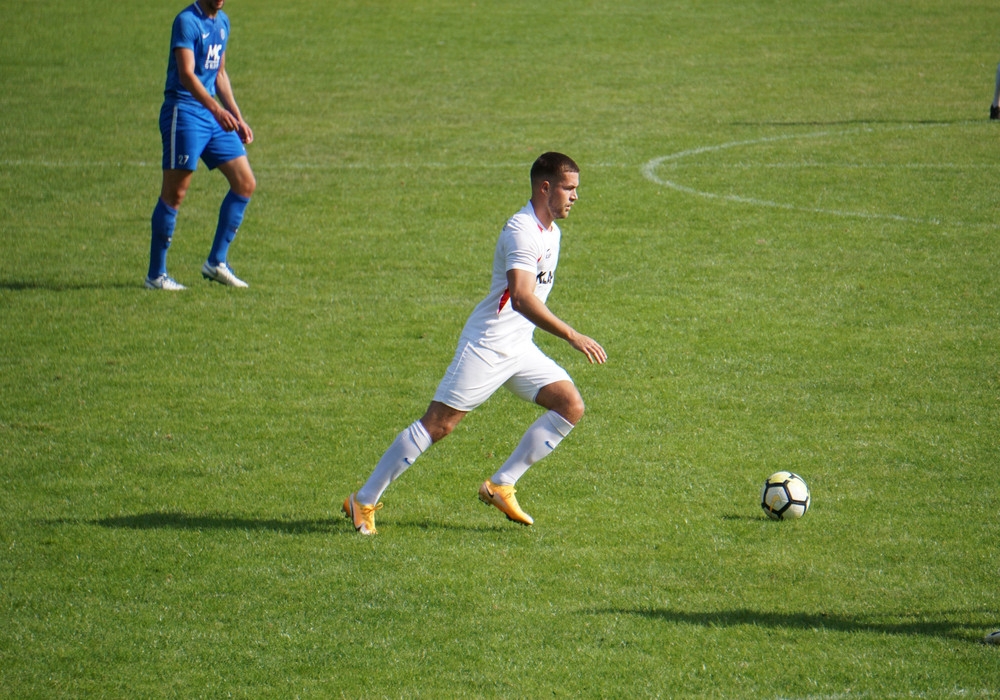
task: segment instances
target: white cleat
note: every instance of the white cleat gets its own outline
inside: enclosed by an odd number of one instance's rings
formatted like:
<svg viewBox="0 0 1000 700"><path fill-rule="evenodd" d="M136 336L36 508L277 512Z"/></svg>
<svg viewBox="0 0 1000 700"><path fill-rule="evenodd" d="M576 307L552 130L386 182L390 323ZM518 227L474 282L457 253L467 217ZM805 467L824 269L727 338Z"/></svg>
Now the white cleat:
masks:
<svg viewBox="0 0 1000 700"><path fill-rule="evenodd" d="M237 277L225 261L213 267L207 260L201 270L203 277L208 280L218 282L224 285L241 288L247 288L248 284Z"/></svg>
<svg viewBox="0 0 1000 700"><path fill-rule="evenodd" d="M147 277L144 282L145 289L157 289L171 291L177 291L186 289L186 287L177 282L166 274L163 274L155 278Z"/></svg>

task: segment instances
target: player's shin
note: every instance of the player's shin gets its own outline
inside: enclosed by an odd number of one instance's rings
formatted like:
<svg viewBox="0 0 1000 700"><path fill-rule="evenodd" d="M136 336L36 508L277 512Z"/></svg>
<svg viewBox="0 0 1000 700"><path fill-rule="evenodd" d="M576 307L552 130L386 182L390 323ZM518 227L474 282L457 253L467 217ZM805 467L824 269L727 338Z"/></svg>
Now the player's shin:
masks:
<svg viewBox="0 0 1000 700"><path fill-rule="evenodd" d="M551 453L574 426L555 411L548 411L530 426L509 458L490 479L496 485L513 485L528 469L534 463Z"/></svg>
<svg viewBox="0 0 1000 700"><path fill-rule="evenodd" d="M149 278L154 279L167 273L166 265L167 251L170 246L175 227L178 210L171 207L164 203L162 199L158 199L151 218L151 231L150 261L148 273Z"/></svg>
<svg viewBox="0 0 1000 700"><path fill-rule="evenodd" d="M431 437L418 419L398 435L379 461L366 483L357 493L356 498L359 503L369 505L376 504L387 487L412 465L416 460L432 443Z"/></svg>
<svg viewBox="0 0 1000 700"><path fill-rule="evenodd" d="M230 190L224 199L221 206L217 228L208 260L212 267L227 261L228 251L230 245L234 239L241 224L250 199L237 194Z"/></svg>

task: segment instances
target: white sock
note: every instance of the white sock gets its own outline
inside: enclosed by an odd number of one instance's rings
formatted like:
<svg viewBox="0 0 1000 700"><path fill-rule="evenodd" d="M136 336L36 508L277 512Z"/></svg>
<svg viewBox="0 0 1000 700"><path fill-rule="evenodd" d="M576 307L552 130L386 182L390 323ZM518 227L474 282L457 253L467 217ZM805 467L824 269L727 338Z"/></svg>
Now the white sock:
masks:
<svg viewBox="0 0 1000 700"><path fill-rule="evenodd" d="M490 479L496 485L513 485L528 469L533 464L553 451L563 438L567 436L574 426L554 411L548 411L532 424L525 433L520 442L508 459Z"/></svg>
<svg viewBox="0 0 1000 700"><path fill-rule="evenodd" d="M415 461L432 443L431 437L418 419L398 435L379 461L366 483L356 494L357 503L368 505L376 504L387 487L412 465Z"/></svg>
<svg viewBox="0 0 1000 700"><path fill-rule="evenodd" d="M998 65L997 74L996 73L995 92L994 97L991 106L998 106L1000 103L1000 65Z"/></svg>

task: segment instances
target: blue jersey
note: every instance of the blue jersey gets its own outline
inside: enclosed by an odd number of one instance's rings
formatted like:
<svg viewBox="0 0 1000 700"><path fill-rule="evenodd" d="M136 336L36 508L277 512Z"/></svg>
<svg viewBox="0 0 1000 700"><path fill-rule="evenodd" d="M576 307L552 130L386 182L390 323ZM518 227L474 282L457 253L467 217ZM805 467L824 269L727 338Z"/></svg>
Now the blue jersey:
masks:
<svg viewBox="0 0 1000 700"><path fill-rule="evenodd" d="M193 50L195 63L195 75L211 96L216 94L216 78L228 42L230 25L228 16L220 9L214 19L207 16L196 1L180 13L175 19L173 23L165 89L165 103L189 103L200 104L180 82L174 49L181 48Z"/></svg>

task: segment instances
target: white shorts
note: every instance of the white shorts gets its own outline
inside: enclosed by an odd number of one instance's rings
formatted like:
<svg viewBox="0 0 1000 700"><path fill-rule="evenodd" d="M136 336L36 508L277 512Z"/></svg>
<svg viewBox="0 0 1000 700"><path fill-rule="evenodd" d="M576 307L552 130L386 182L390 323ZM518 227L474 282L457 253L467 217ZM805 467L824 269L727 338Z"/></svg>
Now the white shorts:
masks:
<svg viewBox="0 0 1000 700"><path fill-rule="evenodd" d="M559 381L572 381L567 372L532 343L527 345L523 351L512 355L502 355L483 347L463 340L457 349L453 360L440 383L433 399L459 411L471 411L483 403L502 386L526 401L533 402L541 388Z"/></svg>

